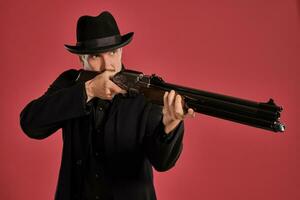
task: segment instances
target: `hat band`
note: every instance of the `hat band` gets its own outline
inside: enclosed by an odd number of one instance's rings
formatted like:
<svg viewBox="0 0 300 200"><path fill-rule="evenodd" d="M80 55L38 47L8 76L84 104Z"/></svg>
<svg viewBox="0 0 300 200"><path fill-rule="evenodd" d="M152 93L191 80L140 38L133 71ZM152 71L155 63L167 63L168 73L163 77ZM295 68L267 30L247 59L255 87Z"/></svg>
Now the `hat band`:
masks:
<svg viewBox="0 0 300 200"><path fill-rule="evenodd" d="M121 42L121 36L119 35L115 35L113 36L107 37L95 39L83 41L81 42L77 42L77 46L80 46L84 48L94 48L108 46L117 44Z"/></svg>

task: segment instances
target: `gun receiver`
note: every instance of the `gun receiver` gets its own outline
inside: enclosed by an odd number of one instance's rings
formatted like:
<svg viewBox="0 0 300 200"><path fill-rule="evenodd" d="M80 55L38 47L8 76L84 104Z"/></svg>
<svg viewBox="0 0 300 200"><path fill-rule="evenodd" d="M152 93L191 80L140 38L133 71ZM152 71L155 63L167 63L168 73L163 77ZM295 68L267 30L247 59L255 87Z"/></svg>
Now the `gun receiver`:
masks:
<svg viewBox="0 0 300 200"><path fill-rule="evenodd" d="M127 91L128 95L144 94L145 98L155 104L163 105L163 96L166 91L174 90L184 98L185 107L191 108L196 112L215 117L263 129L275 132L284 132L286 126L280 122L280 112L283 110L282 107L276 105L273 99L271 99L266 103L257 102L238 98L221 94L190 88L164 82L162 78L154 74L152 75L145 75L141 72L130 70L122 70L113 77L111 80L121 88ZM100 72L80 70L81 71L76 81L86 81L95 77Z"/></svg>

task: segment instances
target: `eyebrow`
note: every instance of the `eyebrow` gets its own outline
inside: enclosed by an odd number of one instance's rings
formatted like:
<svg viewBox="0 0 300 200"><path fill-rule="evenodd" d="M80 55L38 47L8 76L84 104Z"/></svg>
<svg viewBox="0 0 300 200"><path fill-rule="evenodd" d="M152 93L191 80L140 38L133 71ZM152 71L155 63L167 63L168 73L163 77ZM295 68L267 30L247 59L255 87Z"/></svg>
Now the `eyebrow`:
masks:
<svg viewBox="0 0 300 200"><path fill-rule="evenodd" d="M110 52L117 51L119 48L115 49L114 49L104 52L91 54L86 54L89 56L101 55L101 54Z"/></svg>

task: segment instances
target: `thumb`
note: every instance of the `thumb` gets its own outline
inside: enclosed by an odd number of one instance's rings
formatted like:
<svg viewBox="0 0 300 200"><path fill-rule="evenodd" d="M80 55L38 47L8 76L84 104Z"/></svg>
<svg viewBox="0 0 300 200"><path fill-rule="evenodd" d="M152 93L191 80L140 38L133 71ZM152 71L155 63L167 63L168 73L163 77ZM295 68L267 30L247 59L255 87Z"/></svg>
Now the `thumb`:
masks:
<svg viewBox="0 0 300 200"><path fill-rule="evenodd" d="M121 88L113 82L111 80L110 84L111 82L110 89L113 93L120 93L125 94L127 91Z"/></svg>
<svg viewBox="0 0 300 200"><path fill-rule="evenodd" d="M117 73L115 70L107 70L102 73L106 74L104 75L110 79Z"/></svg>

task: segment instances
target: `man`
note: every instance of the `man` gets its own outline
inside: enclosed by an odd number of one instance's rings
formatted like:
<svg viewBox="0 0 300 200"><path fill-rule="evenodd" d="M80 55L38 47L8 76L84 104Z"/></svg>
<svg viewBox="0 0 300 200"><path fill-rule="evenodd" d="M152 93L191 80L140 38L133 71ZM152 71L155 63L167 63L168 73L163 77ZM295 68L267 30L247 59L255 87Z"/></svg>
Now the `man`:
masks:
<svg viewBox="0 0 300 200"><path fill-rule="evenodd" d="M130 96L110 80L113 75L124 69L122 62L122 48L132 40L133 32L121 36L114 18L109 12L102 12L98 17L84 16L79 18L77 25L77 42L75 46L65 45L70 52L79 56L85 70L102 72L94 78L85 82L77 81L80 70L71 69L64 72L52 83L44 95L30 102L23 110L20 115L20 123L23 130L29 137L37 139L46 138L62 127L63 147L63 153L55 200L62 200L81 199L88 200L93 199L136 200L152 200L156 199L153 181L152 167L159 171L165 171L174 166L182 150L183 128L183 120L186 115L193 116L194 112L191 108L185 116L183 111L181 96L172 91L165 93L163 107L146 102L142 95Z"/></svg>

